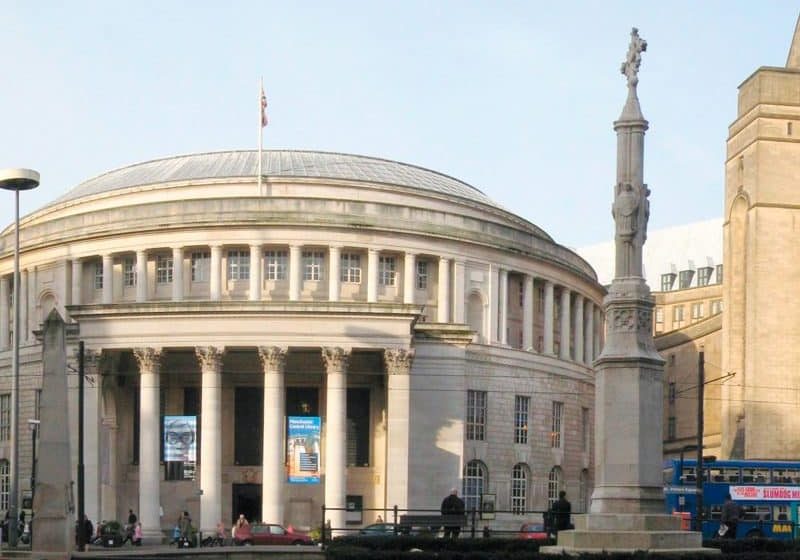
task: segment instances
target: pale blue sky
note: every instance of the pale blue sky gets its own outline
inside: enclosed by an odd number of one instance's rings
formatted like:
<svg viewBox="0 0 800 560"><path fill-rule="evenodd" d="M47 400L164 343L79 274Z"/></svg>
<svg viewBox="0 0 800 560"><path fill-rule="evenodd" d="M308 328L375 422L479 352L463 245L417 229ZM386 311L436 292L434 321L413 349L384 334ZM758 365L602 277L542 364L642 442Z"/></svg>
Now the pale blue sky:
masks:
<svg viewBox="0 0 800 560"><path fill-rule="evenodd" d="M265 147L336 151L384 157L427 167L465 180L516 213L546 229L560 243L574 247L611 239L613 229L610 214L616 152L613 122L619 115L627 92L620 70L633 25L648 42L640 73L639 98L650 128L646 138L645 180L651 185L651 229L721 216L725 140L736 109L737 86L760 66L784 66L798 14L798 2L770 0L544 2L404 0L400 2L352 1L311 2L261 1L12 2L0 0L4 23L0 43L3 84L0 90L0 167L29 166L42 172L42 186L22 196L22 214L28 213L96 174L135 162L184 153L257 147L257 83L262 74L269 101L270 124L265 131ZM0 194L0 225L13 222L13 196Z"/></svg>

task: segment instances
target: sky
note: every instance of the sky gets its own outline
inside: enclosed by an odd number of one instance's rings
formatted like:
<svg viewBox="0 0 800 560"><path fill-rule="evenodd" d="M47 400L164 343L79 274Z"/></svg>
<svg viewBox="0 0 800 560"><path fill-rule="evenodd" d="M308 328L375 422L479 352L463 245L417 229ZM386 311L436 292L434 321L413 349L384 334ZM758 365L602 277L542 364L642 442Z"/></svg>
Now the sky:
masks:
<svg viewBox="0 0 800 560"><path fill-rule="evenodd" d="M381 157L426 167L469 183L509 210L542 227L561 244L575 248L613 238L611 210L616 160L614 121L620 114L628 88L620 70L634 25L648 44L640 69L639 100L650 127L646 136L644 177L651 190L651 230L721 216L726 132L736 115L737 86L760 66L784 66L799 10L795 0L615 1L417 1L162 1L0 1L4 23L0 41L0 167L30 167L41 172L41 187L21 194L21 215L28 214L93 176L133 163L185 153L258 148L258 80L263 76L270 122L264 133L264 149L311 149ZM0 195L0 226L14 223L13 194Z"/></svg>

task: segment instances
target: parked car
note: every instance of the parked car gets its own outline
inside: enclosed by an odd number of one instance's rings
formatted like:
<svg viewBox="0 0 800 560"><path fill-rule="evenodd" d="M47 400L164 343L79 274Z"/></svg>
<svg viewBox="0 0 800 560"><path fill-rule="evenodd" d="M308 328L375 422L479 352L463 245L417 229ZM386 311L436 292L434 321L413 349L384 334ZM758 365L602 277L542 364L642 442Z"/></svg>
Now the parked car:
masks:
<svg viewBox="0 0 800 560"><path fill-rule="evenodd" d="M310 545L314 544L313 539L304 533L296 531L291 528L287 529L280 525L276 524L251 524L251 542L242 544L265 545Z"/></svg>
<svg viewBox="0 0 800 560"><path fill-rule="evenodd" d="M517 536L522 539L546 541L550 538L547 532L543 523L523 523Z"/></svg>
<svg viewBox="0 0 800 560"><path fill-rule="evenodd" d="M361 528L358 534L361 536L395 536L395 526L391 523L375 523ZM402 534L399 525L397 529L397 534Z"/></svg>

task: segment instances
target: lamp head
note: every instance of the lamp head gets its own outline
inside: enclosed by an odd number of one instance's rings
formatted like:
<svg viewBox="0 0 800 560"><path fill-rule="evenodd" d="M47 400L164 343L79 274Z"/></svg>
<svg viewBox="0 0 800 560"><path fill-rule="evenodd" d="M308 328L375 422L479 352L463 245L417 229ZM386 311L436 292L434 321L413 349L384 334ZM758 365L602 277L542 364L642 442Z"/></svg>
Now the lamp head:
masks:
<svg viewBox="0 0 800 560"><path fill-rule="evenodd" d="M40 182L40 175L36 170L21 168L9 168L5 169L0 169L0 188L13 191L30 190L36 188Z"/></svg>

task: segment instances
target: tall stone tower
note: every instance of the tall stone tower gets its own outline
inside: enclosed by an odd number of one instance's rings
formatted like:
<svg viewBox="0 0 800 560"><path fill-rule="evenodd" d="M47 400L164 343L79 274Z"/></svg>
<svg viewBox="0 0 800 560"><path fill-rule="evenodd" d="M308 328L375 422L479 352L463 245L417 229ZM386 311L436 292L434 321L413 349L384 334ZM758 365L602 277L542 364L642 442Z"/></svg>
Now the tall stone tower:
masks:
<svg viewBox="0 0 800 560"><path fill-rule="evenodd" d="M617 173L612 210L615 223L615 276L604 303L608 326L605 345L595 364L595 439L596 445L595 486L589 515L575 517L575 530L558 532L558 546L542 548L545 553L622 550L702 551L700 532L679 531L679 520L665 513L662 480L662 428L663 360L655 349L652 333L652 311L654 304L642 272L642 248L645 242L649 216L648 187L643 183L644 134L649 126L642 114L637 94L638 75L641 57L647 46L634 27L627 56L620 69L627 79L628 96L620 117L613 125L617 135Z"/></svg>
<svg viewBox="0 0 800 560"><path fill-rule="evenodd" d="M796 413L800 390L800 300L796 296L796 283L800 278L800 22L799 18L785 67L761 67L739 86L737 118L730 127L727 145L723 259L724 265L723 296L726 307L723 316L722 371L736 375L722 386L722 456L731 458L796 459L800 454L800 416Z"/></svg>

